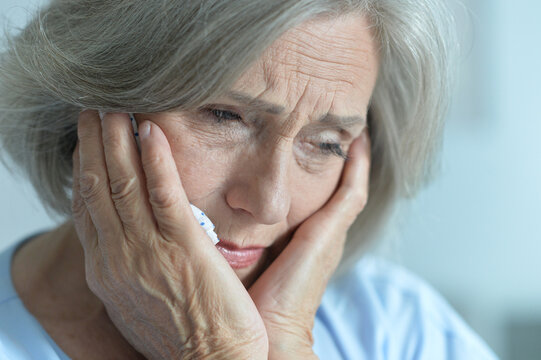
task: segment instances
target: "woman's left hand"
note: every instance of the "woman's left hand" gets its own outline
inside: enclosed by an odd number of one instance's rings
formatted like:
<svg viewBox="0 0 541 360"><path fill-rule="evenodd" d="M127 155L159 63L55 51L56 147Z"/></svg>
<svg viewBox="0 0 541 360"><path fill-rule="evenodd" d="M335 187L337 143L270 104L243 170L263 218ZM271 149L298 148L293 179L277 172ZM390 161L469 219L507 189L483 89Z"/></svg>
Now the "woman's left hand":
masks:
<svg viewBox="0 0 541 360"><path fill-rule="evenodd" d="M312 350L312 331L315 315L328 282L340 262L348 229L365 206L368 196L370 157L370 141L366 128L361 135L351 144L349 151L349 159L345 164L340 184L330 200L320 209L301 224L286 247L254 284L249 291L265 324L269 341L269 359L298 358L306 359L315 356Z"/></svg>

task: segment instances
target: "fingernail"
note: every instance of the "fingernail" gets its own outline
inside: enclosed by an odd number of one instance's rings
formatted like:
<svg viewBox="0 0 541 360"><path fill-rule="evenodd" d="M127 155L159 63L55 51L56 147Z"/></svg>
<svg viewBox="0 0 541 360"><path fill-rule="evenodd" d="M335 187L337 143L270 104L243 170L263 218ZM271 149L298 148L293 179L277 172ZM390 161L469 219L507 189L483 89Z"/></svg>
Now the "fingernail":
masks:
<svg viewBox="0 0 541 360"><path fill-rule="evenodd" d="M151 126L150 121L144 121L142 125L139 128L139 137L141 138L145 138L149 136L150 134L151 129L150 128Z"/></svg>

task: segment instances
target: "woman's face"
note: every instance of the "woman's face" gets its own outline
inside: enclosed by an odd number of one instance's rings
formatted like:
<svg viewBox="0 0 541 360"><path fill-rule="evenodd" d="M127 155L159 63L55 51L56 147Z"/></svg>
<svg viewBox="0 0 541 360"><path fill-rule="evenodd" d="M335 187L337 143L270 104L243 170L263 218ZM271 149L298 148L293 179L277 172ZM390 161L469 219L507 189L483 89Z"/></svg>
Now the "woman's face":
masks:
<svg viewBox="0 0 541 360"><path fill-rule="evenodd" d="M232 264L239 278L248 287L275 257L282 251L296 228L330 198L338 184L344 164L342 154L346 154L353 139L360 135L365 126L368 104L376 81L378 66L377 50L367 20L355 14L346 18L305 23L283 35L237 81L228 95L220 98L193 112L172 112L137 115L139 121L150 119L161 127L169 141L184 188L190 202L204 211L216 226L215 231L220 239L238 247L265 247L262 256L250 265Z"/></svg>

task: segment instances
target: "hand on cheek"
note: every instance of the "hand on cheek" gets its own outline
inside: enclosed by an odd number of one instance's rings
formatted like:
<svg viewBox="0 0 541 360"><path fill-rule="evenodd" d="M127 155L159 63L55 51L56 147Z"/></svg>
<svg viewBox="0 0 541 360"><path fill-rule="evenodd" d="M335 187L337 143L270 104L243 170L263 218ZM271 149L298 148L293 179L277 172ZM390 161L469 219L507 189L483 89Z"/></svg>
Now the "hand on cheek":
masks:
<svg viewBox="0 0 541 360"><path fill-rule="evenodd" d="M127 341L140 353L149 358L267 358L267 339L264 325L255 305L242 284L193 216L165 135L157 125L145 128L150 122L146 121L141 127L141 156L137 151L129 118L124 114L107 114L102 122L96 112L86 111L80 114L78 126L78 143L73 158L73 187L72 210L77 233L84 250L87 282L90 289L103 303L111 320Z"/></svg>
<svg viewBox="0 0 541 360"><path fill-rule="evenodd" d="M319 210L303 222L296 231L291 241L279 256L259 278L249 291L265 324L269 340L269 358L283 358L295 356L305 358L313 355L311 333L316 312L328 282L340 261L345 243L347 231L366 204L368 194L370 161L370 143L367 128L352 144L349 151L349 158L344 167L340 184L330 200Z"/></svg>

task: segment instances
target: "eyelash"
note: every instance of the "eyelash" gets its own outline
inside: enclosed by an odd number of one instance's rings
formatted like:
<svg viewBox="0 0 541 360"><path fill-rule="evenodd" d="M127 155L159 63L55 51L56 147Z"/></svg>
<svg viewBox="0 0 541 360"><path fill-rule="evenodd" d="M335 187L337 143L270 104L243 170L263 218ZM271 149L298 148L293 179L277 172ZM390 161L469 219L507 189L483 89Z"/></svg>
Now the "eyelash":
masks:
<svg viewBox="0 0 541 360"><path fill-rule="evenodd" d="M325 154L330 154L335 155L342 158L343 159L347 161L348 157L344 152L342 148L339 143L320 143L319 146L320 150Z"/></svg>
<svg viewBox="0 0 541 360"><path fill-rule="evenodd" d="M229 121L242 121L242 117L239 115L233 112L225 110L215 109L210 108L204 110L213 116L215 122L219 124ZM325 155L334 155L340 157L345 160L349 158L344 152L340 144L338 143L319 143L318 146L321 152Z"/></svg>
<svg viewBox="0 0 541 360"><path fill-rule="evenodd" d="M242 121L242 117L239 115L233 112L225 110L215 109L206 109L210 114L214 116L216 122L218 123L222 123L224 122L233 120L234 121ZM226 114L229 116L224 116L224 114Z"/></svg>

